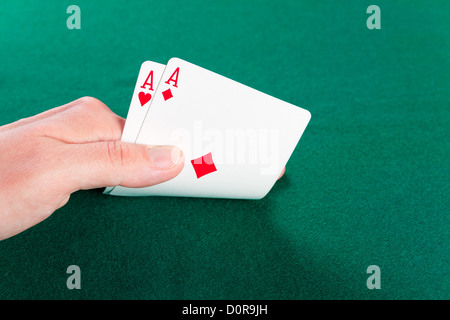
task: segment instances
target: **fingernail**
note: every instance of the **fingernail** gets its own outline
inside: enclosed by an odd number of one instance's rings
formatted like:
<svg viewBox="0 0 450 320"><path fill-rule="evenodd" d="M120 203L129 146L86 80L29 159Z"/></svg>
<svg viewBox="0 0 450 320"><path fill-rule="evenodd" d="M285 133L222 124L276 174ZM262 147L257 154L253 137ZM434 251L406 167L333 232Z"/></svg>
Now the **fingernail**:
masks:
<svg viewBox="0 0 450 320"><path fill-rule="evenodd" d="M148 149L148 153L153 165L161 169L168 169L174 167L178 162L180 158L181 151L178 147L170 146L162 146L160 147L153 147Z"/></svg>

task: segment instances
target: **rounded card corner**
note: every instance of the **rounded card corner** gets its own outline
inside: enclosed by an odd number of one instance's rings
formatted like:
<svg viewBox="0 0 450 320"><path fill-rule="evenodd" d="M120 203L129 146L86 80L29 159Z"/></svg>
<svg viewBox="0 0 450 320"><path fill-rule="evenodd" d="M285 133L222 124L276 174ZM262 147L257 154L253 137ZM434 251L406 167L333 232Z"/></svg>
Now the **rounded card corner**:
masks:
<svg viewBox="0 0 450 320"><path fill-rule="evenodd" d="M183 60L177 57L173 57L168 61L167 65L168 64L172 62L182 61Z"/></svg>
<svg viewBox="0 0 450 320"><path fill-rule="evenodd" d="M307 118L308 122L311 118L312 117L311 112L305 109L304 108Z"/></svg>
<svg viewBox="0 0 450 320"><path fill-rule="evenodd" d="M143 61L140 66L140 68L142 68L147 64L152 62L148 60L147 61Z"/></svg>

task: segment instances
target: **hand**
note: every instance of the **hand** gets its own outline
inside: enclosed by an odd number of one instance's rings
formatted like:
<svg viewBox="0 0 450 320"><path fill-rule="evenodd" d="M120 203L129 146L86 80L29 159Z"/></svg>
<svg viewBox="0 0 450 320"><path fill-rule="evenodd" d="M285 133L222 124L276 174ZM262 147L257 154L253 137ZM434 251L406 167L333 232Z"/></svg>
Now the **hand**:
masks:
<svg viewBox="0 0 450 320"><path fill-rule="evenodd" d="M160 183L173 178L182 170L184 163L184 155L180 149L170 146L148 146L119 142L122 132L125 120L115 114L105 105L95 98L85 97L37 115L0 127L0 240L13 236L49 217L53 212L67 203L71 193L78 190L120 185L126 187L144 187Z"/></svg>

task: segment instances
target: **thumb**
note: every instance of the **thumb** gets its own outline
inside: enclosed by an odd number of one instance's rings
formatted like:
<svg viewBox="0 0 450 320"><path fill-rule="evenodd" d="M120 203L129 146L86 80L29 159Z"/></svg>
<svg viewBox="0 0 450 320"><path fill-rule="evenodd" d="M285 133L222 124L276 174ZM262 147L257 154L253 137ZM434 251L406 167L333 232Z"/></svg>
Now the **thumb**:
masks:
<svg viewBox="0 0 450 320"><path fill-rule="evenodd" d="M126 187L132 187L136 188L150 186L172 179L180 173L184 165L184 156L181 150L174 146L150 146L127 143L119 141L108 141L104 142L97 142L82 144L70 144L72 158L69 173L75 190L97 188L120 185Z"/></svg>

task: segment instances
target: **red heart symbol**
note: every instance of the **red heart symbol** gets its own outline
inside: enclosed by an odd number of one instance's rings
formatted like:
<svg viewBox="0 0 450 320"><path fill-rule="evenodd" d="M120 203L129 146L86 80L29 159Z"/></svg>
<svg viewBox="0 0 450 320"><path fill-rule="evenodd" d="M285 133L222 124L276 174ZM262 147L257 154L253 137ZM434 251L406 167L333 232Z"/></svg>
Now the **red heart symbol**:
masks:
<svg viewBox="0 0 450 320"><path fill-rule="evenodd" d="M143 92L140 92L138 95L141 105L142 106L144 106L151 98L152 97L150 93L147 93L147 94Z"/></svg>

